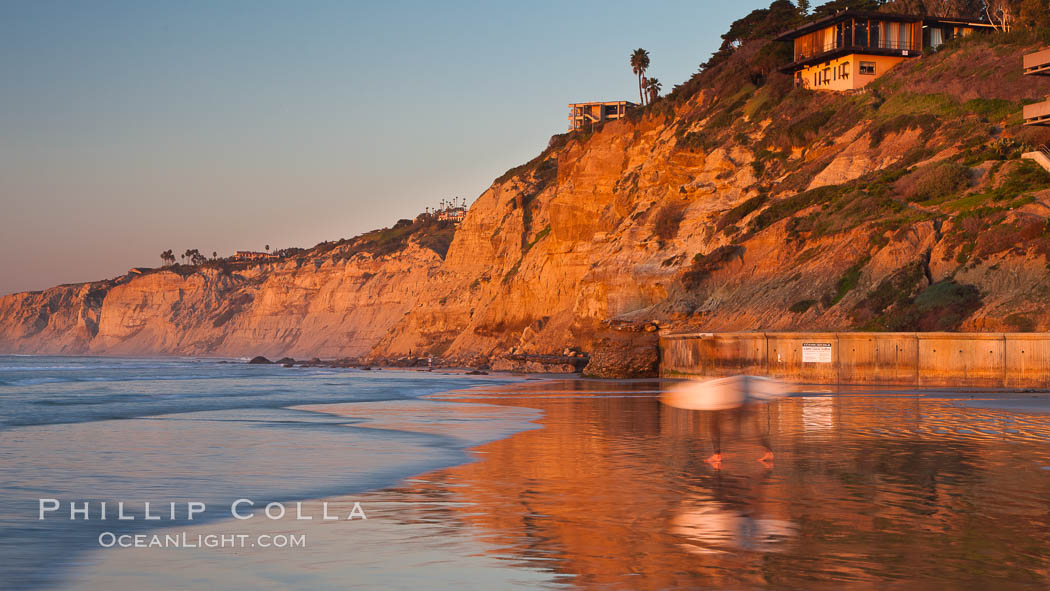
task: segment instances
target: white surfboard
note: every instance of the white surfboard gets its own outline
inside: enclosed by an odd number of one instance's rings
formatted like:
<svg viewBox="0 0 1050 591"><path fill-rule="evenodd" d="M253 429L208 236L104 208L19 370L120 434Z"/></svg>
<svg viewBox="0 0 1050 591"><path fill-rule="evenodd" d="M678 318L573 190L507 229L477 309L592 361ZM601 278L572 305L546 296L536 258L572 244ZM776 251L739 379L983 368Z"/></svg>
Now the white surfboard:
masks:
<svg viewBox="0 0 1050 591"><path fill-rule="evenodd" d="M750 402L767 402L787 395L787 388L777 380L764 377L740 375L703 381L692 381L674 387L664 393L662 400L666 405L689 410L705 410L710 411L736 408Z"/></svg>

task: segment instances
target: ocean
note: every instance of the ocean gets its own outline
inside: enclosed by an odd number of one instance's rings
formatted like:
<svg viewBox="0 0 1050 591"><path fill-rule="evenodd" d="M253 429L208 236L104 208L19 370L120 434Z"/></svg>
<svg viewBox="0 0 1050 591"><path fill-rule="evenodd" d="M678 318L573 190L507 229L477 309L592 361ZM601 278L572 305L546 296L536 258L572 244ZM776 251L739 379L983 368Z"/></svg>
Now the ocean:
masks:
<svg viewBox="0 0 1050 591"><path fill-rule="evenodd" d="M1050 578L1050 394L1037 392L876 390L857 387L794 386L790 396L737 413L703 413L662 404L667 380L588 380L250 366L234 360L1 357L0 367L0 589L136 590L145 589L438 589L609 590L716 589L1047 588Z"/></svg>
<svg viewBox="0 0 1050 591"><path fill-rule="evenodd" d="M106 550L99 536L110 531L132 535L191 523L187 503L203 503L208 509L192 516L194 526L212 520L230 519L231 502L248 498L261 506L275 501L294 508L296 501L375 490L417 473L468 461L467 448L529 427L538 413L524 409L496 409L491 413L468 413L452 418L436 410L446 403L420 399L424 395L463 388L508 383L511 379L408 371L376 371L248 365L243 360L114 358L39 356L0 356L0 580L4 589L77 588L76 572L95 563ZM361 406L360 416L339 416L292 407L349 403ZM372 425L376 408L396 409L402 424ZM144 503L150 501L161 520L145 520ZM116 520L118 502L136 519ZM55 501L61 508L40 514ZM107 503L107 518L102 520L101 503ZM69 513L72 508L88 508L87 513Z"/></svg>

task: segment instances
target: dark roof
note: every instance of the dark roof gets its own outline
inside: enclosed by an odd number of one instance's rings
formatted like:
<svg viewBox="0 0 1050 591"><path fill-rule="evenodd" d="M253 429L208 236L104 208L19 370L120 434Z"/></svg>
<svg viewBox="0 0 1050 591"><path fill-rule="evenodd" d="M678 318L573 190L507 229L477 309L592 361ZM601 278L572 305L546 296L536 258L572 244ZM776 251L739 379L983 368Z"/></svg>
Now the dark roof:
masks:
<svg viewBox="0 0 1050 591"><path fill-rule="evenodd" d="M921 56L921 52L915 51L903 51L899 49L857 46L849 45L851 46L845 46L804 59L785 64L777 70L787 73L796 70L822 62L828 62L848 54L857 53L867 55L900 56L915 57Z"/></svg>
<svg viewBox="0 0 1050 591"><path fill-rule="evenodd" d="M801 36L827 27L838 22L851 18L868 19L874 19L903 22L927 22L935 24L956 24L974 26L991 27L991 25L975 19L924 16L904 14L855 10L850 9L842 11L833 15L821 18L781 34L773 40L778 41L790 41Z"/></svg>
<svg viewBox="0 0 1050 591"><path fill-rule="evenodd" d="M615 104L624 103L629 106L638 106L638 104L625 100L614 100L612 101L588 101L568 103L570 105L598 105Z"/></svg>
<svg viewBox="0 0 1050 591"><path fill-rule="evenodd" d="M786 32L774 39L778 41L788 41L806 34L825 28L830 25L851 18L878 18L884 20L893 20L905 22L917 22L922 20L921 16L891 13L882 13L870 11L850 10L845 10L833 15L821 18Z"/></svg>

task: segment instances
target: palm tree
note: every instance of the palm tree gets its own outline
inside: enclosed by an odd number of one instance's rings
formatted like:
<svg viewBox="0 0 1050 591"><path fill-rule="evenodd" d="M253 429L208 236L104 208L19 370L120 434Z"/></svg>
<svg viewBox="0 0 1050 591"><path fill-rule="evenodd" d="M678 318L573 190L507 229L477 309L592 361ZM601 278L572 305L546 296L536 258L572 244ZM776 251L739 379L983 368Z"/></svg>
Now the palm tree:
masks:
<svg viewBox="0 0 1050 591"><path fill-rule="evenodd" d="M650 103L656 100L659 96L662 86L658 79L655 77L647 80L645 89L647 90L648 99Z"/></svg>
<svg viewBox="0 0 1050 591"><path fill-rule="evenodd" d="M649 55L647 51L641 48L637 48L630 56L630 64L632 68L632 72L635 73L638 79L640 103L645 105L644 86L643 80L645 72L650 63Z"/></svg>

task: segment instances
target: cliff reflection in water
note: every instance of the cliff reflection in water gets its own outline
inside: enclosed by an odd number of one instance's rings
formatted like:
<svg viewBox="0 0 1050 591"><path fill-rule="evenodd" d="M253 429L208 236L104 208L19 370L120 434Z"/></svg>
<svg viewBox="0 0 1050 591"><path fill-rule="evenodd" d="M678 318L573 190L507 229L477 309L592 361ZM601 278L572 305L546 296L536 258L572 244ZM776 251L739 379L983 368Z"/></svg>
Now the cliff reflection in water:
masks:
<svg viewBox="0 0 1050 591"><path fill-rule="evenodd" d="M481 461L434 473L400 491L411 497L458 501L441 507L447 527L479 532L494 554L516 565L547 569L570 587L626 589L742 586L831 587L842 580L864 588L905 581L932 589L952 585L983 587L1005 581L1046 584L1050 559L1050 452L1050 416L961 407L946 397L841 392L790 397L768 404L768 421L776 462L771 470L754 460L762 453L752 426L745 421L740 432L723 434L724 463L718 471L702 461L712 452L701 413L661 406L658 383L542 382L500 391L458 393L456 399L543 409L542 428L479 447Z"/></svg>

